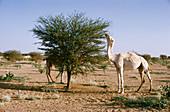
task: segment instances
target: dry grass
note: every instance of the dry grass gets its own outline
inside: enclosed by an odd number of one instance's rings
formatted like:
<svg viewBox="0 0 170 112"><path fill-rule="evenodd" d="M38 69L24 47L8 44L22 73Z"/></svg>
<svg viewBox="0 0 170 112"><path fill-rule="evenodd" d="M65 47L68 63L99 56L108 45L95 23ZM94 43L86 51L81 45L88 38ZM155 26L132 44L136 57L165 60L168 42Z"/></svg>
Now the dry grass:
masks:
<svg viewBox="0 0 170 112"><path fill-rule="evenodd" d="M127 98L131 100L136 100L140 101L142 97L143 98L158 97L160 92L163 91L161 87L166 85L166 82L170 82L170 72L167 67L157 63L151 65L152 72L151 76L153 80L153 91L150 93L148 93L149 87L149 82L146 76L145 78L146 82L138 93L135 92L140 84L140 76L137 70L131 71L126 71L124 74L125 84L125 94L119 94L115 91L117 91L117 76L116 71L113 65L108 67L105 71L105 73L101 70L97 68L95 69L94 73L90 73L86 76L87 75L81 76L83 75L72 76L72 81L70 89L71 90L65 91L65 89L67 78L65 74L64 79L65 84L59 84L60 80L59 78L56 80L57 84L47 84L47 79L45 73L40 73L38 69L32 66L29 61L24 61L20 62L15 63L23 66L19 69L11 65L5 66L0 66L0 76L5 75L7 70L14 74L18 77L25 77L25 80L21 81L14 80L8 81L0 81L0 99L4 96L11 96L10 102L3 102L0 108L7 111L26 111L24 112L31 111L43 111L41 112L50 111L72 111L70 112L77 111L111 111L115 110L120 111L140 111L144 109L138 103L138 107L131 105L132 107L126 106L128 100L123 102L112 100L110 100L116 97L119 99L123 98ZM52 76L54 80L59 71L52 71ZM159 111L155 108L146 107L149 109L152 109L152 111ZM44 66L46 62L41 62L41 65ZM164 111L168 111L168 108L161 110ZM101 75L95 75L99 73ZM17 97L16 93L19 93Z"/></svg>

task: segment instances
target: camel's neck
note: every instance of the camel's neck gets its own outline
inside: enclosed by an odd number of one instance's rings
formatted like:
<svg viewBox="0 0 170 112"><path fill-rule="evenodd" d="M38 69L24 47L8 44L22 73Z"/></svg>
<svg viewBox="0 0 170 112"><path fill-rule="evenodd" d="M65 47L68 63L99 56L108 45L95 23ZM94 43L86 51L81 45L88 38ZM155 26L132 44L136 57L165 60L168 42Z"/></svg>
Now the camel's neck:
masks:
<svg viewBox="0 0 170 112"><path fill-rule="evenodd" d="M111 45L107 44L107 53L109 60L114 62L116 56L113 52L113 50L114 42L113 45Z"/></svg>

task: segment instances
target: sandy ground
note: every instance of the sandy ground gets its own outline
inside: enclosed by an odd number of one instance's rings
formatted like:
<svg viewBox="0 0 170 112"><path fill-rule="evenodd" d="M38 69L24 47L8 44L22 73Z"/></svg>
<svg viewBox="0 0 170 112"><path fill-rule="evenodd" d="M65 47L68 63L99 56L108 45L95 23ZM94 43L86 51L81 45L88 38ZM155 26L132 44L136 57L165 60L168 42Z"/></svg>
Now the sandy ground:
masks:
<svg viewBox="0 0 170 112"><path fill-rule="evenodd" d="M141 97L146 97L152 95L148 93L149 87L149 80L145 76L146 82L138 93L135 92L140 84L140 77L137 70L131 71L125 71L124 75L125 85L126 86L124 94L119 94L115 91L117 91L117 78L116 71L114 65L110 66L105 73L101 70L97 70L93 73L89 73L86 77L86 75L82 76L83 75L72 76L72 83L69 91L66 92L64 88L66 85L67 78L65 74L64 79L65 84L59 84L60 78L56 79L58 83L49 89L56 90L52 92L43 92L42 90L46 91L49 87L44 87L43 85L47 84L47 79L45 73L40 74L37 68L33 67L28 61L16 62L22 66L20 69L19 69L11 65L7 67L0 67L0 76L5 75L7 71L16 74L17 77L25 77L25 81L18 82L18 81L7 82L3 81L0 82L0 96L1 98L5 95L11 96L11 102L4 102L4 105L0 107L0 112L81 112L79 111L86 112L110 112L119 111L123 112L130 111L150 111L140 108L132 108L122 107L118 105L113 104L114 101L111 101L112 98L121 96L128 97L132 96ZM150 66L153 72L165 72L165 74L151 74L153 81L153 87L155 91L159 85L166 85L166 81L170 81L170 71L166 67L159 64L154 64ZM17 94L27 95L29 97L38 95L44 97L39 100L38 99L34 100L22 100L17 97ZM54 79L58 72L56 71L52 71L52 75ZM97 85L90 86L89 83L91 81L96 82ZM101 88L105 85L109 86L109 88ZM57 99L55 96L56 94L61 97ZM169 111L167 108L161 111ZM40 63L43 65L46 63L42 62ZM159 110L153 109L154 112Z"/></svg>

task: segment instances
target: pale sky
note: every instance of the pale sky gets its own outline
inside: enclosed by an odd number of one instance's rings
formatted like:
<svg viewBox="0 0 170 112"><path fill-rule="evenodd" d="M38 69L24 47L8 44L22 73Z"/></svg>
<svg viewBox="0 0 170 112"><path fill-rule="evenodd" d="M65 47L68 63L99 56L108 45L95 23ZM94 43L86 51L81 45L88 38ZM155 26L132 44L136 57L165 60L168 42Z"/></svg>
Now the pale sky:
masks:
<svg viewBox="0 0 170 112"><path fill-rule="evenodd" d="M34 45L38 40L34 38L33 33L29 31L33 28L36 23L36 20L41 16L46 16L50 15L54 16L62 13L66 15L75 11L86 12L86 16L93 18L98 18L100 17L107 21L113 22L108 29L110 34L116 41L114 48L114 53L117 54L123 52L135 51L140 54L149 54L152 56L160 56L160 54L164 54L170 57L170 0L0 0L0 52L4 52L8 50L17 50L23 53L36 52L42 52L38 50L39 45Z"/></svg>

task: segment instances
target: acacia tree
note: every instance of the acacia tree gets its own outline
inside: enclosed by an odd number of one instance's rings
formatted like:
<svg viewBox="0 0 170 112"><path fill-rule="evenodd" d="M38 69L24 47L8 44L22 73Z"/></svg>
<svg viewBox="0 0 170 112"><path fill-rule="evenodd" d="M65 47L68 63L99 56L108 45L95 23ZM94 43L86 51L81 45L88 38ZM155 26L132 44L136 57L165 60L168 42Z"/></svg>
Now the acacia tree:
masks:
<svg viewBox="0 0 170 112"><path fill-rule="evenodd" d="M89 69L89 62L95 64L98 60L94 58L98 55L96 54L101 54L106 51L105 50L105 42L103 41L104 37L104 35L107 31L106 29L110 24L110 22L104 21L104 20L100 18L96 19L92 19L87 17L85 17L85 13L77 12L72 13L74 14L67 14L69 15L65 16L62 14L59 15L54 17L52 16L43 17L39 17L37 24L32 30L36 37L37 38L42 41L38 42L44 47L42 47L38 49L44 50L48 57L50 59L57 63L59 61L55 61L57 60L61 61L60 66L65 66L67 71L68 79L67 85L67 89L69 89L70 83L70 79L72 74L82 73L83 74L86 70L82 70L82 65Z"/></svg>

